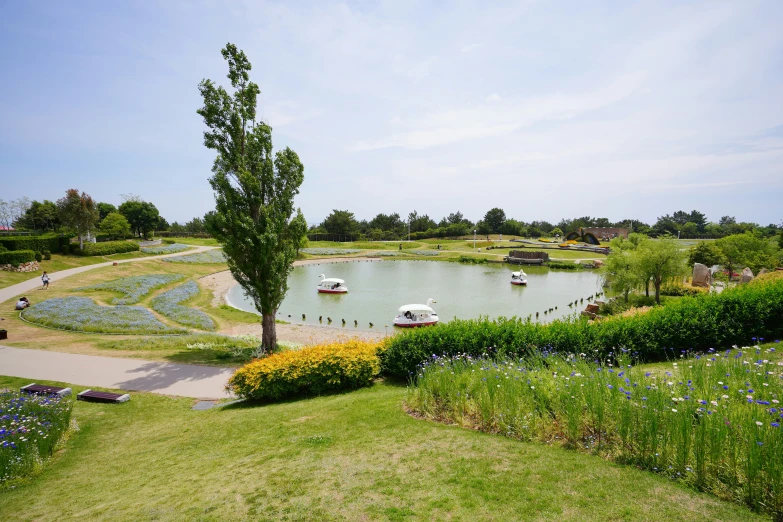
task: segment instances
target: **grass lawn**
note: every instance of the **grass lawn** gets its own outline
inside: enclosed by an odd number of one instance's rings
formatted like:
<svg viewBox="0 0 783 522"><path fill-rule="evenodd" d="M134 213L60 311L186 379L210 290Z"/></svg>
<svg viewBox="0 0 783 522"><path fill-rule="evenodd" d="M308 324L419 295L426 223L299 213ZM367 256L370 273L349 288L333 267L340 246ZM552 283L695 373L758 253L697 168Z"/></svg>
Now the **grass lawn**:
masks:
<svg viewBox="0 0 783 522"><path fill-rule="evenodd" d="M0 492L0 520L216 520L651 520L705 520L748 521L765 520L744 508L682 487L659 476L604 461L599 458L541 444L532 444L411 418L401 409L405 388L378 383L371 388L349 393L265 406L235 406L198 412L189 410L194 401L134 392L130 403L111 405L76 402L73 416L80 428L38 476ZM0 377L0 387L17 388L30 380ZM85 388L73 386L75 394Z"/></svg>

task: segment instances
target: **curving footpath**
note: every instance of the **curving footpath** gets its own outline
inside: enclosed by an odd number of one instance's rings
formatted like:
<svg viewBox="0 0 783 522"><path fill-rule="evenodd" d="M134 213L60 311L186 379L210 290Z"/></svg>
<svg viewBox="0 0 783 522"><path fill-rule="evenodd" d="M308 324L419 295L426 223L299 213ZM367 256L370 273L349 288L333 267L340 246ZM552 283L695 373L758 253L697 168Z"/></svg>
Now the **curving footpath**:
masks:
<svg viewBox="0 0 783 522"><path fill-rule="evenodd" d="M56 381L85 386L93 386L130 391L138 391L205 399L217 399L231 397L224 387L235 369L179 364L162 363L141 360L65 353L41 350L16 348L0 345L0 374L37 380Z"/></svg>
<svg viewBox="0 0 783 522"><path fill-rule="evenodd" d="M202 252L215 249L220 247L200 246L192 250L143 258L137 258L93 264L50 273L50 284L67 277L94 269L108 266L112 266L115 262L119 264L136 262L201 253ZM0 304L19 295L29 292L41 286L40 273L38 277L4 288L0 289Z"/></svg>
<svg viewBox="0 0 783 522"><path fill-rule="evenodd" d="M93 386L131 391L141 391L197 398L214 399L232 397L224 388L228 379L233 373L234 369L192 365L162 363L142 360L73 354L42 350L14 348L0 345L0 374L33 379L57 381L86 386ZM41 285L39 276L30 280L0 289L0 303L37 288ZM64 270L49 274L52 283L70 276L94 269L113 265L113 261ZM145 258L137 258L117 261L117 263L128 263L197 253L218 248L201 246L186 252L180 252Z"/></svg>

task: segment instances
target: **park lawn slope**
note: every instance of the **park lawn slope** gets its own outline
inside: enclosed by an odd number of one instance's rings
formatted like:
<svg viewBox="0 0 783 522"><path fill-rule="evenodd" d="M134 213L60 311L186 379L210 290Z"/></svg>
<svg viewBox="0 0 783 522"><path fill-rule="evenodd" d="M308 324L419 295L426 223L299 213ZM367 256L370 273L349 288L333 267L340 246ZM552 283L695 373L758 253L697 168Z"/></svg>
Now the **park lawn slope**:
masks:
<svg viewBox="0 0 783 522"><path fill-rule="evenodd" d="M628 467L615 465L595 457L538 444L530 444L412 418L401 409L405 388L381 384L360 391L268 406L236 406L199 412L189 410L194 401L133 392L130 403L111 405L77 402L72 413L80 429L39 476L10 490L0 491L0 519L5 521L74 519L85 520L366 520L722 520L751 521L764 520L742 507L685 489L662 478ZM17 388L28 381L0 376L0 387Z"/></svg>

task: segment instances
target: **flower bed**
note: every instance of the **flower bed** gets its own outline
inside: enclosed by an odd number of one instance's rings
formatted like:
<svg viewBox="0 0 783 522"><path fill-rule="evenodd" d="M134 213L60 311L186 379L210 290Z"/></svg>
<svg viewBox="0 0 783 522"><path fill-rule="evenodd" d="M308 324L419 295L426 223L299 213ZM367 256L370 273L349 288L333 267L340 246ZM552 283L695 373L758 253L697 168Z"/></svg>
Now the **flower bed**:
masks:
<svg viewBox="0 0 783 522"><path fill-rule="evenodd" d="M150 275L132 276L90 286L77 288L76 291L107 290L120 293L125 297L112 299L112 304L119 305L127 305L136 303L145 295L155 288L161 287L183 278L185 276L178 274L148 274Z"/></svg>
<svg viewBox="0 0 783 522"><path fill-rule="evenodd" d="M265 358L256 360L240 368L231 378L228 385L233 392L243 397L258 400L275 400L302 394L318 394L335 390L356 388L370 385L380 369L377 353L378 344L353 340L345 343L337 343L307 347L300 350L277 353Z"/></svg>
<svg viewBox="0 0 783 522"><path fill-rule="evenodd" d="M204 264L217 264L226 262L226 258L222 249L214 249L198 253L180 256L175 256L166 258L162 258L164 262L179 263Z"/></svg>
<svg viewBox="0 0 783 522"><path fill-rule="evenodd" d="M10 480L23 477L38 468L42 461L51 456L56 446L69 426L73 402L66 398L49 397L12 393L1 393L0 398L0 484Z"/></svg>
<svg viewBox="0 0 783 522"><path fill-rule="evenodd" d="M22 317L29 322L49 327L74 331L104 333L116 333L139 334L179 333L183 330L172 328L162 323L147 309L135 306L113 306L109 307L99 306L90 298L82 297L66 297L50 299L34 305L21 312Z"/></svg>
<svg viewBox="0 0 783 522"><path fill-rule="evenodd" d="M150 303L151 307L157 312L179 323L201 329L210 331L216 328L214 321L205 313L199 310L183 306L179 304L198 294L199 290L198 284L191 280L152 299Z"/></svg>
<svg viewBox="0 0 783 522"><path fill-rule="evenodd" d="M412 251L408 251L408 253L419 256L438 256L440 252L428 250L410 250Z"/></svg>
<svg viewBox="0 0 783 522"><path fill-rule="evenodd" d="M188 245L175 243L173 244L158 246L141 248L141 252L145 254L151 254L155 255L162 254L167 254L185 251L192 247Z"/></svg>
<svg viewBox="0 0 783 522"><path fill-rule="evenodd" d="M344 255L357 253L363 250L357 249L352 249L322 248L301 248L300 252L312 255Z"/></svg>
<svg viewBox="0 0 783 522"><path fill-rule="evenodd" d="M563 444L687 482L697 488L746 503L755 510L766 511L778 517L783 516L783 438L781 402L783 398L783 362L770 361L776 350L754 347L680 359L667 370L653 373L636 369L625 357L599 362L592 357L539 354L519 359L472 358L464 355L442 358L433 356L418 372L417 384L408 391L407 404L423 416L520 439Z"/></svg>

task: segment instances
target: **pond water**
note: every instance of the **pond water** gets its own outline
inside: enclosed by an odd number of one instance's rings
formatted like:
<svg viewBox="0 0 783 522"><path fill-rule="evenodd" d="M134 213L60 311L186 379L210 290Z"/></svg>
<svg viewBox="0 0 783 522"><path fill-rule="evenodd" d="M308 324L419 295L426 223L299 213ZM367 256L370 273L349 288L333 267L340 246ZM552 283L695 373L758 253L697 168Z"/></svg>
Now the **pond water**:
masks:
<svg viewBox="0 0 783 522"><path fill-rule="evenodd" d="M333 318L332 326L342 326L342 318L346 321L346 328L355 328L354 320L358 321L358 328L367 330L371 321L376 329L390 328L399 307L405 304L424 303L431 297L438 303L431 305L443 323L454 318L467 319L487 316L491 318L534 315L539 312L539 321L548 321L585 309L587 297L601 290L597 273L589 270L565 271L530 266L522 267L528 275L528 286L510 285L511 272L520 268L499 264L477 265L430 261L361 261L347 263L322 263L295 267L289 279L289 291L279 310L278 318L292 323L327 324L327 317ZM349 290L348 294L319 294L316 290L320 274L345 280ZM243 310L258 313L239 285L230 290L227 297L229 304ZM567 303L584 298L585 302L570 308ZM558 310L544 315L543 311L556 306Z"/></svg>

